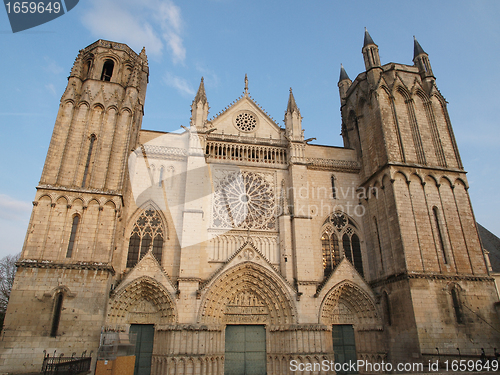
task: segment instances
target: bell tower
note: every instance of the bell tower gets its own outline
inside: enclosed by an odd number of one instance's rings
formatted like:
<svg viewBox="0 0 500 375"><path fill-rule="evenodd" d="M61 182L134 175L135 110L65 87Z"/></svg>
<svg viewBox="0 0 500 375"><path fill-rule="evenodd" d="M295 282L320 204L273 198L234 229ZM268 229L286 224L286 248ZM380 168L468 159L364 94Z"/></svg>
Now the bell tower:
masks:
<svg viewBox="0 0 500 375"><path fill-rule="evenodd" d="M122 222L124 196L129 193L127 162L131 150L136 147L143 114L148 74L148 65L145 49L138 55L126 45L103 40L99 40L79 52L69 76L67 88L62 96L46 160L33 204L33 209L6 315L0 355L4 357L3 348L25 348L22 360L11 356L3 364L9 367L26 369L24 363L38 363L44 348L51 348L59 353L65 352L69 347L76 352L97 350L101 332L106 316L106 307L115 271L113 264L115 251L119 245L118 234L123 231ZM40 338L28 343L23 337ZM85 339L75 340L76 334Z"/></svg>
<svg viewBox="0 0 500 375"><path fill-rule="evenodd" d="M363 55L366 69L352 82L342 66L338 87L341 99L342 131L345 147L356 149L360 166L359 205L363 206L363 225L367 234L366 238L367 280L381 298L381 308L388 324L384 331L392 362L410 357L419 362L438 347L441 353L447 353L447 347L460 348L462 353L472 353L475 347L490 347L489 342L498 342L500 333L494 307L497 299L493 280L489 277L471 206L466 175L461 162L447 109L447 102L437 88L428 55L414 39L414 65L392 63L381 65L377 46L365 29ZM481 301L472 295L478 291L485 297ZM444 339L443 332L454 340Z"/></svg>
<svg viewBox="0 0 500 375"><path fill-rule="evenodd" d="M112 261L113 237L117 216L122 208L122 196L126 193L127 169L127 159L130 152L136 146L142 119L148 76L148 65L145 49L136 55L127 45L100 40L79 52L70 74L67 87L62 97L41 179L38 187L30 227L23 252L23 258L69 262L88 261L108 263Z"/></svg>
<svg viewBox="0 0 500 375"><path fill-rule="evenodd" d="M148 63L144 48L138 56L127 45L100 40L79 52L68 80L68 86L63 94L40 184L67 188L92 189L104 192L122 192L126 165L123 162L127 157L129 151L135 146L142 119L148 76ZM105 166L94 170L94 165Z"/></svg>

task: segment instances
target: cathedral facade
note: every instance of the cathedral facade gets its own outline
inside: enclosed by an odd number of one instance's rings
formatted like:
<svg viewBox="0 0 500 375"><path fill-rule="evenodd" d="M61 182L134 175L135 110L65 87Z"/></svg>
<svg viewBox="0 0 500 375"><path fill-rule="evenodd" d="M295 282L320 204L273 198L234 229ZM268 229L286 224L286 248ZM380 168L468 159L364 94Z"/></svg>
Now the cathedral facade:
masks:
<svg viewBox="0 0 500 375"><path fill-rule="evenodd" d="M43 172L39 183L0 342L0 371L39 371L44 351L62 353L97 351L108 332L137 333L136 374L285 374L308 363L342 363L350 361L427 363L439 351L441 356L471 355L500 345L500 326L495 308L498 298L476 228L466 178L443 97L437 88L428 56L415 39L414 65L381 64L377 46L366 31L362 52L366 69L352 82L342 67L338 85L341 101L343 147L315 145L304 139L301 114L291 90L282 128L250 97L246 77L244 94L210 120L203 78L192 105L190 126L173 133L141 130L149 70L145 49L139 55L123 44L99 40L78 53L61 101ZM313 367L312 373L329 373L323 368Z"/></svg>

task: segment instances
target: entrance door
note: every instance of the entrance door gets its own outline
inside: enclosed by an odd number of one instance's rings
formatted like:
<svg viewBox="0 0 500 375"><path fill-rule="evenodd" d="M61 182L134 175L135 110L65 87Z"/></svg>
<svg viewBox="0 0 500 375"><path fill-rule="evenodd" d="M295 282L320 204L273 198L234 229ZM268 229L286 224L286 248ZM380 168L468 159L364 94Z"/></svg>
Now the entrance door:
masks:
<svg viewBox="0 0 500 375"><path fill-rule="evenodd" d="M352 325L332 325L333 346L336 363L343 363L356 362L357 358L356 357L354 330ZM337 373L346 373L341 371L340 371Z"/></svg>
<svg viewBox="0 0 500 375"><path fill-rule="evenodd" d="M153 347L154 335L154 325L132 324L130 328L130 333L137 333L137 337L135 354L136 358L135 364L134 375L150 375L151 369L151 360Z"/></svg>
<svg viewBox="0 0 500 375"><path fill-rule="evenodd" d="M225 333L225 354L224 375L266 375L266 334L264 326L254 325L227 325Z"/></svg>

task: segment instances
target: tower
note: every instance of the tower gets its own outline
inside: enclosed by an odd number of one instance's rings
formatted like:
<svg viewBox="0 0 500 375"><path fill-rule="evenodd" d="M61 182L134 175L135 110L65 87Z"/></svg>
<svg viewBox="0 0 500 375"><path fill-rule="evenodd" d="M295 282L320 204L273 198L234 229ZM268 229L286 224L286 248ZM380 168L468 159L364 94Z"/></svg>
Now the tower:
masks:
<svg viewBox="0 0 500 375"><path fill-rule="evenodd" d="M120 230L124 196L128 194L127 161L130 150L136 146L142 119L148 76L148 66L145 49L139 55L123 44L99 40L79 52L68 79L68 84L61 100L47 156L33 205L33 209L6 318L3 334L4 348L13 348L14 354L5 359L3 365L12 368L23 368L23 363L31 363L37 366L43 350L67 351L68 347L78 353L97 347L104 322L112 276L117 234Z"/></svg>
<svg viewBox="0 0 500 375"><path fill-rule="evenodd" d="M361 165L359 195L360 203L364 208L363 223L367 234L366 247L369 274L365 277L379 296L387 327L385 331L390 357L393 362L410 356L416 360L424 359L438 347L442 351L450 341L463 351L470 351L489 342L498 342L497 320L494 309L495 295L493 282L487 270L467 190L468 186L446 107L446 101L437 89L428 56L415 38L414 45L414 66L392 63L381 66L378 54L378 48L366 30L363 51L366 70L351 84L342 66L339 84L344 144L356 150Z"/></svg>

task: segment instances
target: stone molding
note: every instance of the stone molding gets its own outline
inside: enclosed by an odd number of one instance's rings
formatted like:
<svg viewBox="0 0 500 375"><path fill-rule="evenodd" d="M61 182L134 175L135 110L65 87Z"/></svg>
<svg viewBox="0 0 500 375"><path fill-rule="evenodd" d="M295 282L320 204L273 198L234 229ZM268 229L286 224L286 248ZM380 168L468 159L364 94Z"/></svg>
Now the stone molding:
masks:
<svg viewBox="0 0 500 375"><path fill-rule="evenodd" d="M393 275L383 280L376 280L370 283L370 287L374 288L397 282L404 280L417 279L437 280L460 281L489 281L494 282L494 278L490 276L461 275L449 275L433 273L400 273L402 274Z"/></svg>
<svg viewBox="0 0 500 375"><path fill-rule="evenodd" d="M316 170L331 171L346 172L355 173L359 173L361 167L358 161L340 160L319 158L306 158L307 166L308 169Z"/></svg>
<svg viewBox="0 0 500 375"><path fill-rule="evenodd" d="M158 145L153 145L145 144L141 146L148 157L161 157L165 159L174 160L186 160L188 156L188 150L182 148L170 147L166 147Z"/></svg>
<svg viewBox="0 0 500 375"><path fill-rule="evenodd" d="M92 270L108 272L115 276L115 271L113 267L109 264L105 263L83 262L71 263L56 263L51 261L45 260L36 260L26 259L16 263L16 267L27 268L34 268L57 269L64 269L87 270Z"/></svg>

